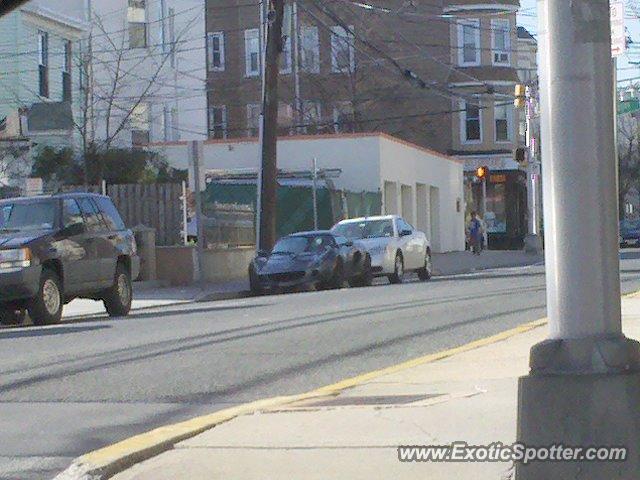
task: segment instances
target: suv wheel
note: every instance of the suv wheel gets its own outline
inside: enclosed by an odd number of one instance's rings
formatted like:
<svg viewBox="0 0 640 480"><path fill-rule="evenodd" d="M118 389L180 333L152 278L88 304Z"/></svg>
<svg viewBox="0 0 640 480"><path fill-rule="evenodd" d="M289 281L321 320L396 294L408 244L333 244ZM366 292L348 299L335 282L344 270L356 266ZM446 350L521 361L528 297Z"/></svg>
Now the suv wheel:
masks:
<svg viewBox="0 0 640 480"><path fill-rule="evenodd" d="M107 290L103 298L103 302L108 315L112 317L119 316L125 316L130 312L133 294L132 289L131 275L122 263L118 263L116 270L114 281L114 285Z"/></svg>
<svg viewBox="0 0 640 480"><path fill-rule="evenodd" d="M56 273L48 268L44 268L41 275L40 282L40 287L36 297L31 300L28 307L28 311L31 318L35 325L47 325L59 323L61 319L64 301L63 292L60 279Z"/></svg>
<svg viewBox="0 0 640 480"><path fill-rule="evenodd" d="M395 258L394 267L394 273L388 277L391 284L399 284L403 282L404 278L404 264L402 256L400 253L397 253Z"/></svg>

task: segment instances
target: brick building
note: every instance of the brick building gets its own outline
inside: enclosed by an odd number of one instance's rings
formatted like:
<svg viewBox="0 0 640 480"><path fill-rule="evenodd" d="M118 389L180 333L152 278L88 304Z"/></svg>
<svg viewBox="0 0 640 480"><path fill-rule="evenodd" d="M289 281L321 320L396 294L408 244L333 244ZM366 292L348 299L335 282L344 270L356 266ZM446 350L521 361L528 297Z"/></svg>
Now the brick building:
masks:
<svg viewBox="0 0 640 480"><path fill-rule="evenodd" d="M399 0L358 2L347 0L328 2L317 0L288 2L292 20L284 29L288 37L281 60L279 123L281 135L345 132L385 132L413 143L462 159L470 176L477 166L487 165L499 174L493 177L498 184L489 188L491 196L487 209L494 235L519 238L526 233L526 191L522 191L521 170L512 157L518 141L518 115L512 104L514 88L518 82L516 13L519 6L518 0L494 0L484 3L473 0ZM208 0L206 6L208 129L210 138L256 137L261 104L259 7L244 0ZM468 209L478 208L479 202L470 184L467 197Z"/></svg>

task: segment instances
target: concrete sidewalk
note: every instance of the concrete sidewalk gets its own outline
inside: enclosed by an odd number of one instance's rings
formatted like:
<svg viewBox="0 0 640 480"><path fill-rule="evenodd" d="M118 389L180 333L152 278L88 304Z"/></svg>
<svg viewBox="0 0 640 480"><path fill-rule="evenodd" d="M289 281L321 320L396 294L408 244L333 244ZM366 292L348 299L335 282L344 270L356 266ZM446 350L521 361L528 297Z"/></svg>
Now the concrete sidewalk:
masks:
<svg viewBox="0 0 640 480"><path fill-rule="evenodd" d="M134 282L134 298L132 304L132 310L137 310L186 303L221 300L244 297L249 294L248 280L239 280L222 283L195 285L180 287L165 287L156 283ZM104 307L102 302L88 299L76 299L65 306L63 318L68 319L87 316L100 315L106 315Z"/></svg>
<svg viewBox="0 0 640 480"><path fill-rule="evenodd" d="M472 445L490 444L494 442L513 443L516 437L517 378L527 373L529 348L546 337L546 326L531 326L494 338L475 348L460 351L437 361L419 360L387 374L365 377L353 387L340 390L337 394L317 397L236 417L188 440L176 444L174 448L112 477L119 480L153 480L235 478L244 480L297 478L302 479L384 479L449 480L453 478L498 480L512 478L512 465L505 463L400 463L396 447L400 445L441 445L456 441L465 441ZM633 338L640 338L640 296L623 299L623 318L625 334Z"/></svg>
<svg viewBox="0 0 640 480"><path fill-rule="evenodd" d="M485 250L479 256L473 255L470 251L460 252L452 252L433 255L434 275L440 276L474 272L488 269L512 267L539 264L544 263L544 255L535 255L526 253L520 250L502 251Z"/></svg>

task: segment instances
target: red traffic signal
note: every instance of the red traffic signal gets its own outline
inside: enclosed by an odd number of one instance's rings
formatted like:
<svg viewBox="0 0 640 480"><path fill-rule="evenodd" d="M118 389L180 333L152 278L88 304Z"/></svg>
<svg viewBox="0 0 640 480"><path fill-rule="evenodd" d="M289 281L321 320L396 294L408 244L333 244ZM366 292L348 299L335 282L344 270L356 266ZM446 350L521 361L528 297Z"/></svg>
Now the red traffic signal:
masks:
<svg viewBox="0 0 640 480"><path fill-rule="evenodd" d="M486 166L482 166L477 168L476 173L476 177L481 180L483 180L487 178L489 174L489 168Z"/></svg>

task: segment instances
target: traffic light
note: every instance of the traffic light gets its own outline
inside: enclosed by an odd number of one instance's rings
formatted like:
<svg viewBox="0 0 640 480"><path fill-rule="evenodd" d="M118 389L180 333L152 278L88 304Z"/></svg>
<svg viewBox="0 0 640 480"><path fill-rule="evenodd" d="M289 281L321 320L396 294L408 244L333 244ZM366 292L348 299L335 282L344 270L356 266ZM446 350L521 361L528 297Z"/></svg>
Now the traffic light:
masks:
<svg viewBox="0 0 640 480"><path fill-rule="evenodd" d="M524 108L526 104L526 86L522 84L517 84L515 87L515 95L514 106L517 108Z"/></svg>
<svg viewBox="0 0 640 480"><path fill-rule="evenodd" d="M476 177L480 180L485 180L489 175L489 168L486 166L482 166L477 168L476 173Z"/></svg>

